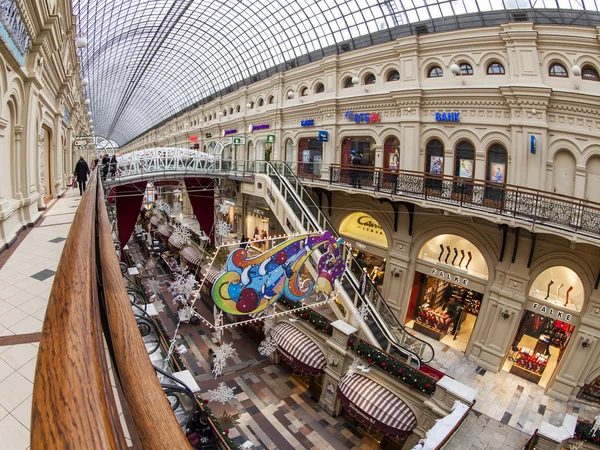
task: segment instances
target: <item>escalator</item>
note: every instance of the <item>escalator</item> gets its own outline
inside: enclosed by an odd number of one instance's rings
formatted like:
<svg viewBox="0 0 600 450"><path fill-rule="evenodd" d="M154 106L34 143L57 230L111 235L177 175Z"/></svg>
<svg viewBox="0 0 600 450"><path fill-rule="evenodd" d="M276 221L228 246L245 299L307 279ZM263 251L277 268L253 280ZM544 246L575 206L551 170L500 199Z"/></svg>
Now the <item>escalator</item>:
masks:
<svg viewBox="0 0 600 450"><path fill-rule="evenodd" d="M431 345L407 332L364 271L350 252L347 256L347 268L343 276L339 281L338 289L343 290L348 301L352 303L357 310L364 304L368 312L365 322L375 342L371 342L383 350L418 367L423 363L429 363L434 358L434 351ZM337 231L321 211L294 173L286 163L280 162L268 162L265 168L266 174L285 202L297 218L296 224L301 224L301 229L291 229L291 223L285 224L290 231L297 233L329 231L333 236L339 237Z"/></svg>

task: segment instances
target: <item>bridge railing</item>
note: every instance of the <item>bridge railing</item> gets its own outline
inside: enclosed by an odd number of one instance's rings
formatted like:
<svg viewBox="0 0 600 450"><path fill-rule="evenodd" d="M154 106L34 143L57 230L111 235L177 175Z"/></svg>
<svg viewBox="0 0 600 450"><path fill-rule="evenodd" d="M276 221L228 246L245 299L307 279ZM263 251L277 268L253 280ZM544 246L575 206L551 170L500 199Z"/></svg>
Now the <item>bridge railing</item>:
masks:
<svg viewBox="0 0 600 450"><path fill-rule="evenodd" d="M113 394L105 351L105 341L111 358L115 380L120 384L134 428L128 430L137 436L143 449L191 448L174 415L155 374L131 309L116 255L98 173L94 171L75 216L58 265L48 304L39 347L34 385L31 428L31 446L32 450L52 448L103 448L126 449L127 445Z"/></svg>

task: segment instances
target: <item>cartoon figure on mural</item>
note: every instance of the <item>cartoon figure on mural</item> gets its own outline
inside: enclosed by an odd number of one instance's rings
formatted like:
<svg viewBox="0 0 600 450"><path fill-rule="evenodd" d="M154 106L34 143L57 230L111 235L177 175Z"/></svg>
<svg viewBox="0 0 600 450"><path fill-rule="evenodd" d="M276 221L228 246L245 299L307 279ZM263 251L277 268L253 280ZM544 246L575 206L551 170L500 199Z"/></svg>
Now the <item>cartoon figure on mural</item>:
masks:
<svg viewBox="0 0 600 450"><path fill-rule="evenodd" d="M212 297L216 306L226 313L237 315L252 314L258 313L277 301L284 295L289 301L299 301L305 298L313 291L327 295L331 293L335 280L341 276L346 268L341 252L343 241L332 236L327 230L324 234L314 233L294 237L255 257L250 257L245 249L238 248L229 255L226 265L226 272L215 281L212 290ZM322 248L326 250L319 260L317 267L319 273L316 282L308 279L300 280L300 273L305 262L315 250Z"/></svg>

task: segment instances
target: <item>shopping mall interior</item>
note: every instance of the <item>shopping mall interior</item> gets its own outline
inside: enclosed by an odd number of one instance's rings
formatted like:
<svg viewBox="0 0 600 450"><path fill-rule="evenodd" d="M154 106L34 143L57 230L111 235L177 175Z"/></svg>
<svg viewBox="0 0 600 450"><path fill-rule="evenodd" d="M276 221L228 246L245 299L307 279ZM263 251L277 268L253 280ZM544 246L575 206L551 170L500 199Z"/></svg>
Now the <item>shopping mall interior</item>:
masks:
<svg viewBox="0 0 600 450"><path fill-rule="evenodd" d="M600 448L600 4L593 0L502 1L498 0L352 0L218 1L0 0L0 449L15 450L59 448L88 449L491 449L561 450Z"/></svg>

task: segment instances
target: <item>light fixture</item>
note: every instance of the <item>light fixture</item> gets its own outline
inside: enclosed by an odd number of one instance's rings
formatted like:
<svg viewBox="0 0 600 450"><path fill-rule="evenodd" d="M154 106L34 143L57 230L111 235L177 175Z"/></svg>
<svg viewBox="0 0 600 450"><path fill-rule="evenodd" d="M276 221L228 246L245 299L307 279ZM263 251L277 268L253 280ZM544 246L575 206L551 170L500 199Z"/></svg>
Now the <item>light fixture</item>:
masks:
<svg viewBox="0 0 600 450"><path fill-rule="evenodd" d="M288 99L293 99L295 95L296 94L292 91L289 91L287 95L288 97Z"/></svg>
<svg viewBox="0 0 600 450"><path fill-rule="evenodd" d="M90 116L92 115L92 112L90 111L89 110L87 114L89 115L87 116Z"/></svg>
<svg viewBox="0 0 600 450"><path fill-rule="evenodd" d="M391 273L395 278L399 278L401 274L400 269L399 269L396 267L392 267Z"/></svg>
<svg viewBox="0 0 600 450"><path fill-rule="evenodd" d="M575 59L574 62L574 63L571 69L574 76L578 77L581 76L581 68L578 64L577 66Z"/></svg>
<svg viewBox="0 0 600 450"><path fill-rule="evenodd" d="M354 84L352 85L356 85L360 84L360 79L356 73L353 78L352 77L351 82Z"/></svg>
<svg viewBox="0 0 600 450"><path fill-rule="evenodd" d="M89 84L89 80L87 78L83 78L81 81L82 86L87 86Z"/></svg>
<svg viewBox="0 0 600 450"><path fill-rule="evenodd" d="M508 319L511 315L512 314L512 310L508 308L504 308L502 309L501 310L501 315L504 320Z"/></svg>
<svg viewBox="0 0 600 450"><path fill-rule="evenodd" d="M84 102L85 105L90 105L91 102L90 99L86 99Z"/></svg>
<svg viewBox="0 0 600 450"><path fill-rule="evenodd" d="M453 63L450 68L451 72L455 75L458 75L461 71L459 65L455 63Z"/></svg>
<svg viewBox="0 0 600 450"><path fill-rule="evenodd" d="M249 103L247 103L246 106L247 109L249 109L253 106Z"/></svg>
<svg viewBox="0 0 600 450"><path fill-rule="evenodd" d="M76 40L76 47L79 48L83 48L87 47L88 43L88 41L86 37L81 37Z"/></svg>
<svg viewBox="0 0 600 450"><path fill-rule="evenodd" d="M92 124L93 122L92 118L91 120L90 118L89 123Z"/></svg>
<svg viewBox="0 0 600 450"><path fill-rule="evenodd" d="M223 112L219 112L218 114L220 117L223 116Z"/></svg>
<svg viewBox="0 0 600 450"><path fill-rule="evenodd" d="M582 342L581 344L584 349L590 346L592 343L589 337L583 338L582 336Z"/></svg>

